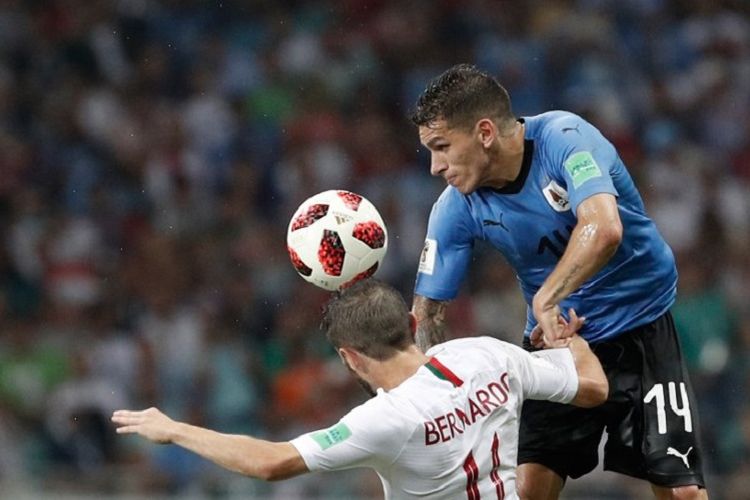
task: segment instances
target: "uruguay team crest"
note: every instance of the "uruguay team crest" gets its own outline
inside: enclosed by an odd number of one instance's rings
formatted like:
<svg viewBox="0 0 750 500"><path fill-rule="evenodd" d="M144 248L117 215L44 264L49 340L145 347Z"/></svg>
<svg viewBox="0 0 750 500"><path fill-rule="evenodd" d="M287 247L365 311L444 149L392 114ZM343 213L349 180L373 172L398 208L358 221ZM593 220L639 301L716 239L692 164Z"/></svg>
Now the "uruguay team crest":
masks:
<svg viewBox="0 0 750 500"><path fill-rule="evenodd" d="M423 274L432 275L434 271L435 263L438 249L437 248L437 241L426 237L419 263L418 272Z"/></svg>
<svg viewBox="0 0 750 500"><path fill-rule="evenodd" d="M550 206L557 212L562 212L570 210L570 205L567 191L553 180L552 179L547 186L543 188L543 192L546 199Z"/></svg>

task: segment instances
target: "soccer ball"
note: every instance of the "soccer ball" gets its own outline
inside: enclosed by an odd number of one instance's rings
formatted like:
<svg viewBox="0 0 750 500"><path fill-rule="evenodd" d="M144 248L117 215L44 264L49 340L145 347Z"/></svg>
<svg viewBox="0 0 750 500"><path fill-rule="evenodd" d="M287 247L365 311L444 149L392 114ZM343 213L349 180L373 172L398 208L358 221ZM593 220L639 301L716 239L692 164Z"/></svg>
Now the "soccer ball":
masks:
<svg viewBox="0 0 750 500"><path fill-rule="evenodd" d="M385 224L374 205L362 196L345 190L329 190L310 197L301 204L291 219L287 233L287 247L292 263L299 274L307 281L326 290L333 291L343 289L357 281L371 276L376 272L387 251L387 233Z"/></svg>

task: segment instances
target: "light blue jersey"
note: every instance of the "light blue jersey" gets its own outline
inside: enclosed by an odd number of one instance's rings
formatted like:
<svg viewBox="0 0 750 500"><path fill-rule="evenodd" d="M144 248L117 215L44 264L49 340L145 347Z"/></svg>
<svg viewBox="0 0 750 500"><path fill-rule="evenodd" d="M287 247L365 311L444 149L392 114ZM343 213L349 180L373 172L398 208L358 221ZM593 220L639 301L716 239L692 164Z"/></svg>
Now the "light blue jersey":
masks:
<svg viewBox="0 0 750 500"><path fill-rule="evenodd" d="M644 206L631 178L612 144L593 126L575 114L561 111L553 111L525 119L525 150L522 168L517 180L501 189L481 188L466 196L451 186L447 187L433 206L414 293L436 300L450 300L456 296L469 264L475 239L485 240L500 251L515 270L526 302L530 305L534 295L557 264L577 223L576 209L583 200L598 193L615 194L623 229L623 238L618 250L604 267L560 304L564 312L570 307L588 318L581 333L589 341L603 340L653 321L668 310L675 298L677 275L673 254L645 212ZM536 322L529 306L525 334L529 334Z"/></svg>

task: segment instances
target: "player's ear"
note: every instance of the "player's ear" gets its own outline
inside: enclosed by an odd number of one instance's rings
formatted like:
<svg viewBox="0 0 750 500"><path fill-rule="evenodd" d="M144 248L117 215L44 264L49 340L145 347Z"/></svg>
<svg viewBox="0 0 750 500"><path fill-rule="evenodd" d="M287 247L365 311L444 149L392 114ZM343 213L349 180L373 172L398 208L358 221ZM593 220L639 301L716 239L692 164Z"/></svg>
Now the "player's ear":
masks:
<svg viewBox="0 0 750 500"><path fill-rule="evenodd" d="M340 357L344 363L346 365L351 369L360 372L365 371L364 369L362 355L354 349L349 348L345 347L340 347L338 351Z"/></svg>
<svg viewBox="0 0 750 500"><path fill-rule="evenodd" d="M336 351L340 359L344 365L348 365L346 355L343 348L337 348Z"/></svg>
<svg viewBox="0 0 750 500"><path fill-rule="evenodd" d="M497 132L497 128L494 122L488 118L482 118L475 124L476 132L478 139L484 148L489 148L492 144L496 137Z"/></svg>
<svg viewBox="0 0 750 500"><path fill-rule="evenodd" d="M412 339L415 340L417 328L417 320L415 315L411 312L408 313L409 317L409 325L411 332Z"/></svg>
<svg viewBox="0 0 750 500"><path fill-rule="evenodd" d="M337 349L340 358L344 364L351 367L352 363L353 351L345 347L342 347Z"/></svg>

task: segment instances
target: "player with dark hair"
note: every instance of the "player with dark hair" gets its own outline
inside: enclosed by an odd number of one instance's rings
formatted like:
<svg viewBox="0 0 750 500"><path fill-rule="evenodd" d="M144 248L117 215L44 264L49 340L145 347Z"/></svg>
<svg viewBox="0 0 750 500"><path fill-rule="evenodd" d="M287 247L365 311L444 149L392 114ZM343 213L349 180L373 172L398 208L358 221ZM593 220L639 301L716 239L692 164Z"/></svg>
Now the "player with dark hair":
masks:
<svg viewBox="0 0 750 500"><path fill-rule="evenodd" d="M470 65L457 65L433 80L419 99L412 120L418 126L421 143L431 151L431 174L443 177L448 185L433 207L416 282L413 309L418 321L417 343L422 349L443 341L446 305L455 297L470 262L474 241L483 239L499 250L516 272L528 309L524 345L527 349L557 343L566 336L561 326L561 309L585 310L588 321L581 331L604 366L611 388L608 402L600 408L584 409L538 401L524 404L519 447L519 492L522 498L557 499L567 477L577 478L591 471L598 462L598 445L605 427L608 433L603 467L649 481L657 498L707 498L702 473L695 404L670 311L676 292L677 273L672 252L646 214L642 200L615 148L594 126L572 112L556 111L520 118L514 116L507 91L491 76ZM541 335L531 334L538 325Z"/></svg>
<svg viewBox="0 0 750 500"><path fill-rule="evenodd" d="M571 309L571 321L561 325L568 337L566 347L531 354L515 346L490 337L468 338L447 342L424 353L414 343L416 323L401 295L393 288L375 280L361 280L329 303L322 326L345 364L375 397L351 411L332 427L306 434L288 442L272 442L245 436L224 434L172 420L155 408L142 411L119 410L112 414L118 433L137 433L157 443L175 443L234 471L268 480L281 479L310 471L370 467L377 471L382 481L386 498L422 498L441 499L516 498L515 476L518 427L522 403L527 397L590 407L605 401L608 390L606 378L598 361L582 338L572 333L583 324Z"/></svg>

